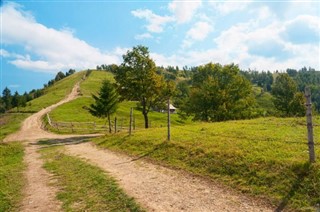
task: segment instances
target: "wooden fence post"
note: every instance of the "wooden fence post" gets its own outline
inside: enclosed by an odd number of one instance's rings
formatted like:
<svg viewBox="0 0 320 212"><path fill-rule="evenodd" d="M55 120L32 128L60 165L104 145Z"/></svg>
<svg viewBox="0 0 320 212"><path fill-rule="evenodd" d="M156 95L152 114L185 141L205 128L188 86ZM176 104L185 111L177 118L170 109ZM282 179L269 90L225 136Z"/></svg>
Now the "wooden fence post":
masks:
<svg viewBox="0 0 320 212"><path fill-rule="evenodd" d="M312 110L311 95L310 88L308 87L305 88L306 106L307 110L306 111L307 124L308 138L309 158L310 163L314 163L316 159L314 146L313 133L312 115Z"/></svg>
<svg viewBox="0 0 320 212"><path fill-rule="evenodd" d="M135 117L133 117L133 130L135 130Z"/></svg>
<svg viewBox="0 0 320 212"><path fill-rule="evenodd" d="M168 117L167 120L168 124L167 122L167 129L168 127L167 134L167 139L169 142L171 138L170 125L170 98L168 98L168 102L167 109L168 110L167 113L168 114L167 117Z"/></svg>
<svg viewBox="0 0 320 212"><path fill-rule="evenodd" d="M133 108L131 108L130 111L130 117L129 130L129 135L131 135L132 131L132 120L133 112Z"/></svg>

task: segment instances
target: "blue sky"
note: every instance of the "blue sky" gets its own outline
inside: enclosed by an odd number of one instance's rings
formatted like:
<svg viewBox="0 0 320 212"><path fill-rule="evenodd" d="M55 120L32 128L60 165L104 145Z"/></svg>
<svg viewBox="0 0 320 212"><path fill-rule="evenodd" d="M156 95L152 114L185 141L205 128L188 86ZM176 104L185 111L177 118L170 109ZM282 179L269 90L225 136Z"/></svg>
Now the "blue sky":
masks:
<svg viewBox="0 0 320 212"><path fill-rule="evenodd" d="M235 63L242 69L268 70L272 71L290 68L300 69L305 66L320 69L320 1L200 1L194 0L184 1L180 0L164 1L111 1L105 0L91 1L55 0L35 1L2 1L1 8L1 91L7 86L13 91L17 90L21 93L36 88L40 88L59 71L65 72L71 68L78 70L88 69L103 64L121 63L123 54L134 46L142 44L149 47L150 53L157 65L188 66L197 66L211 62L224 64Z"/></svg>

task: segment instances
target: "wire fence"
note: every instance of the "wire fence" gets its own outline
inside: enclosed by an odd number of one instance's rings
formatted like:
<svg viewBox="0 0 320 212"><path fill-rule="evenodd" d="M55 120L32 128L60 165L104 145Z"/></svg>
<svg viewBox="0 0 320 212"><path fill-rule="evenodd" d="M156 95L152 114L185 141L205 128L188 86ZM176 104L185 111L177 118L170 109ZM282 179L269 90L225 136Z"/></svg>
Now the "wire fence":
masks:
<svg viewBox="0 0 320 212"><path fill-rule="evenodd" d="M47 114L47 122L51 128L55 129L59 132L69 132L73 133L80 132L109 132L109 125L107 124L99 124L95 122L66 122L56 121L52 120L49 114ZM111 132L129 131L129 121L124 119L120 119L120 121L112 120L111 123ZM136 127L133 122L132 130L133 129L135 131Z"/></svg>

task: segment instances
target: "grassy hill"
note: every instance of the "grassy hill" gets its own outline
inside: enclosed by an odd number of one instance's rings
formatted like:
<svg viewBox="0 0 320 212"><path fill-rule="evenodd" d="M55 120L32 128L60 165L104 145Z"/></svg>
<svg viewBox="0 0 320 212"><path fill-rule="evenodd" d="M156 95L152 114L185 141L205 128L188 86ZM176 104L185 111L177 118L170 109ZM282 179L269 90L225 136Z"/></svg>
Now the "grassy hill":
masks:
<svg viewBox="0 0 320 212"><path fill-rule="evenodd" d="M70 93L73 87L76 83L76 82L80 81L85 74L86 73L85 71L81 71L71 75L57 82L52 86L49 87L44 90L44 95L43 95L38 98L32 100L32 101L28 102L26 107L20 109L21 112L27 111L32 112L36 112L46 107L56 103L63 99L66 96Z"/></svg>
<svg viewBox="0 0 320 212"><path fill-rule="evenodd" d="M308 163L308 152L305 119L283 118L260 118L255 120L233 121L214 123L198 123L182 126L173 126L172 131L172 141L166 142L166 128L160 128L137 131L133 136L129 136L125 133L110 135L95 139L94 142L101 147L123 152L133 155L138 158L143 157L177 168L186 170L199 175L222 181L227 185L246 193L268 199L280 210L284 209L289 210L294 209L304 211L314 211L320 204L320 160L312 165ZM314 119L318 125L315 126L316 154L320 156L319 144L320 140L320 116Z"/></svg>
<svg viewBox="0 0 320 212"><path fill-rule="evenodd" d="M289 210L294 209L304 211L312 211L320 206L320 160L312 165L308 163L308 153L305 118L260 118L251 120L233 121L214 123L200 123L182 122L176 114L172 114L172 141L166 142L166 114L155 112L150 112L151 129L143 130L143 118L141 112L135 109L136 124L141 130L137 131L130 137L124 132L105 136L94 140L101 147L123 152L140 157L146 157L152 160L174 167L187 170L196 174L221 181L246 193L268 199L280 210L285 209ZM66 121L73 122L94 121L101 124L106 121L91 116L85 108L92 103L91 94L97 92L103 79L113 80L111 74L104 72L93 71L89 77L81 85L82 97L63 105L51 112L51 118L55 121ZM128 123L130 107L136 108L136 102L122 102L116 114L119 120L123 119ZM258 104L267 112L273 112L274 108L270 104L271 96L267 93L257 93ZM314 118L315 124L316 155L320 156L319 142L320 136L320 116Z"/></svg>
<svg viewBox="0 0 320 212"><path fill-rule="evenodd" d="M92 71L85 81L80 84L82 96L53 110L50 114L51 119L56 122L94 122L98 125L104 125L106 121L105 119L100 119L93 116L88 112L87 108L94 102L91 94L97 94L100 88L102 81L105 79L112 81L114 81L113 75L111 73L100 71ZM143 116L141 112L137 107L137 102L130 102L126 101L120 103L117 111L112 117L113 120L116 116L118 120L118 125L122 125L124 127L128 127L130 111L130 108L133 107L134 109L135 124L136 128L144 128L144 121ZM151 123L151 127L165 127L167 122L167 115L163 113L151 111L149 114L149 119ZM172 114L172 123L176 125L180 125L191 121L184 121L180 120L178 114ZM87 130L83 129L77 132L80 133L86 133L95 132L91 129ZM70 133L70 130L66 129L65 131L59 131L63 133L63 132Z"/></svg>

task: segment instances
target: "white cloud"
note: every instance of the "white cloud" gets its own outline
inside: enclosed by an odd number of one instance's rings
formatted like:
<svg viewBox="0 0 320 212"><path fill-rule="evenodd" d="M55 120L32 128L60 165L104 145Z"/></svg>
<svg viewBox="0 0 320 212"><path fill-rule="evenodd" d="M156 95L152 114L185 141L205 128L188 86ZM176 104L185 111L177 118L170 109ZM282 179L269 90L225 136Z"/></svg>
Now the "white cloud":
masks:
<svg viewBox="0 0 320 212"><path fill-rule="evenodd" d="M148 24L146 27L148 31L156 33L158 33L162 32L164 27L168 22L172 22L173 20L173 18L169 16L161 16L154 14L151 10L145 9L146 10L139 9L131 12L134 16L139 18L142 19L144 19L143 18L147 20Z"/></svg>
<svg viewBox="0 0 320 212"><path fill-rule="evenodd" d="M213 6L214 10L216 10L223 15L227 15L228 14L236 11L240 11L246 9L251 2L252 1L226 1L222 2L210 1L209 3Z"/></svg>
<svg viewBox="0 0 320 212"><path fill-rule="evenodd" d="M182 47L185 48L190 47L194 42L195 41L201 41L205 39L206 39L209 34L213 29L213 28L209 23L201 21L195 23L193 27L188 31L186 35L186 39L183 42Z"/></svg>
<svg viewBox="0 0 320 212"><path fill-rule="evenodd" d="M195 40L200 41L205 39L212 30L212 26L209 23L205 22L197 22L187 33L187 37L192 39Z"/></svg>
<svg viewBox="0 0 320 212"><path fill-rule="evenodd" d="M153 36L149 33L145 33L137 35L135 37L136 40L140 40L153 38Z"/></svg>
<svg viewBox="0 0 320 212"><path fill-rule="evenodd" d="M173 0L168 6L169 10L174 14L176 20L178 24L186 23L192 20L193 17L196 12L200 7L202 4L202 2L200 1L185 1Z"/></svg>
<svg viewBox="0 0 320 212"><path fill-rule="evenodd" d="M185 65L192 66L201 65L210 62L225 64L234 63L239 64L240 68L245 69L269 70L273 71L278 70L284 70L287 68L292 68L299 69L304 66L310 66L320 70L320 50L319 46L312 43L304 42L305 43L293 42L283 37L282 34L287 31L287 27L297 23L303 23L311 29L316 30L319 23L319 17L311 16L299 16L292 20L280 21L269 11L264 8L265 14L257 18L253 18L245 22L241 23L235 24L220 33L214 40L216 47L212 47L204 50L182 51L173 55L166 56L159 54L153 54L157 60L157 65L177 65L181 67ZM192 40L185 39L185 45L192 45ZM198 38L196 35L192 38Z"/></svg>
<svg viewBox="0 0 320 212"><path fill-rule="evenodd" d="M25 51L32 56L30 57L19 56L16 54L11 56L16 58L10 62L20 68L37 71L52 72L56 72L60 70L65 70L71 68L81 69L92 68L99 64L112 63L119 63L119 57L113 54L105 53L102 52L98 49L91 46L84 41L77 38L70 31L65 29L61 30L50 28L36 22L35 18L28 13L24 12L17 4L4 4L1 11L2 21L2 43L9 45L14 44L24 47Z"/></svg>
<svg viewBox="0 0 320 212"><path fill-rule="evenodd" d="M3 49L0 49L0 56L3 57L10 57L10 53L7 51Z"/></svg>

